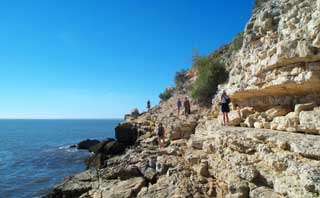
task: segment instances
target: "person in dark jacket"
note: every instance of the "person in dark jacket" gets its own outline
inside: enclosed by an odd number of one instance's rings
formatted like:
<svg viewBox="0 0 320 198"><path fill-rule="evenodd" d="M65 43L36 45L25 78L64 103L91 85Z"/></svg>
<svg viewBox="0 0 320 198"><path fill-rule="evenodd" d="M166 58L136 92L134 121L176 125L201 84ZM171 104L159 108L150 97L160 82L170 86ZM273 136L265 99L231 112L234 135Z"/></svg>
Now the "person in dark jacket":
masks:
<svg viewBox="0 0 320 198"><path fill-rule="evenodd" d="M157 129L156 134L157 132L159 147L160 149L164 147L165 141L165 130L162 124L163 123L159 123Z"/></svg>
<svg viewBox="0 0 320 198"><path fill-rule="evenodd" d="M223 114L223 125L226 125L229 121L228 113L230 112L229 103L231 102L230 97L226 94L226 90L225 92L224 90L221 96L221 101L220 103L221 107L221 111Z"/></svg>
<svg viewBox="0 0 320 198"><path fill-rule="evenodd" d="M177 114L178 118L180 114L180 108L181 110L182 103L180 99L180 97L177 102Z"/></svg>
<svg viewBox="0 0 320 198"><path fill-rule="evenodd" d="M149 112L151 108L151 103L149 99L147 102L147 108L148 112Z"/></svg>
<svg viewBox="0 0 320 198"><path fill-rule="evenodd" d="M190 113L191 115L191 107L190 102L188 98L189 97L185 97L184 103L185 113L185 114L187 118Z"/></svg>

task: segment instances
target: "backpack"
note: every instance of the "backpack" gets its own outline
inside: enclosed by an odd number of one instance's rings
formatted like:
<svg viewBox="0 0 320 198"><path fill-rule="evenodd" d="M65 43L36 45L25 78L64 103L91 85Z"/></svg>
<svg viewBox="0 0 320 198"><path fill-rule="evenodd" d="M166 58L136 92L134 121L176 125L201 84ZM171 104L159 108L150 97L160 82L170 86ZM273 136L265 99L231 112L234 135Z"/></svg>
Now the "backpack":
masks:
<svg viewBox="0 0 320 198"><path fill-rule="evenodd" d="M229 97L226 97L226 102L228 105L231 101Z"/></svg>

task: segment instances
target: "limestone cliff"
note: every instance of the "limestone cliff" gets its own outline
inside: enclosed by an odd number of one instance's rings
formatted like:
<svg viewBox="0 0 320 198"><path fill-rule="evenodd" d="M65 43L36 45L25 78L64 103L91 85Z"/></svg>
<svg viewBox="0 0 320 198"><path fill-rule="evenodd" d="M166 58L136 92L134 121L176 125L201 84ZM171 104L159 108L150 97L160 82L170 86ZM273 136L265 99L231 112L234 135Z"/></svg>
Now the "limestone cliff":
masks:
<svg viewBox="0 0 320 198"><path fill-rule="evenodd" d="M244 31L243 48L229 61L231 69L229 82L224 87L232 94L232 98L240 105L245 106L259 106L264 110L272 106L280 104L289 104L291 98L298 96L300 101L304 103L313 101L319 104L320 78L320 0L271 0L265 2L260 8L256 8Z"/></svg>
<svg viewBox="0 0 320 198"><path fill-rule="evenodd" d="M271 0L269 1L261 1L260 6L255 9L252 16L246 26L243 36L243 44L241 49L238 53L227 56L226 63L230 71L228 84L220 85L220 90L215 99L214 111L216 111L214 117L217 117L219 96L222 90L226 90L231 96L234 109L239 111L231 113L232 120L236 120L231 125L239 125L260 128L275 129L284 131L313 133L320 134L320 130L318 122L318 110L313 108L320 105L320 45L319 41L320 35L320 0ZM241 108L248 107L255 109L251 113L257 112L246 120L247 116L241 117ZM278 115L267 116L264 112L271 112L275 110Z"/></svg>

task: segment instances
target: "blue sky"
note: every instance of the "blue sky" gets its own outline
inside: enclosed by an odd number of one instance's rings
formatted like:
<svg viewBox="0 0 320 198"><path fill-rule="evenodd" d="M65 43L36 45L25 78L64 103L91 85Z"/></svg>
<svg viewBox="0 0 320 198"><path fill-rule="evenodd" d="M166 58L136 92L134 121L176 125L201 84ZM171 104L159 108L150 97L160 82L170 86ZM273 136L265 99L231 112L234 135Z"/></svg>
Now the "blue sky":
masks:
<svg viewBox="0 0 320 198"><path fill-rule="evenodd" d="M2 0L0 4L0 88L1 92L0 105L0 118L119 118L136 106L140 109L145 109L147 99L151 100L152 104L159 103L158 94L166 87L173 84L173 79L175 72L183 68L188 68L191 64L192 50L197 49L202 54L206 54L218 47L230 41L237 33L242 31L251 14L253 0L232 0L228 1L210 0L69 0Z"/></svg>

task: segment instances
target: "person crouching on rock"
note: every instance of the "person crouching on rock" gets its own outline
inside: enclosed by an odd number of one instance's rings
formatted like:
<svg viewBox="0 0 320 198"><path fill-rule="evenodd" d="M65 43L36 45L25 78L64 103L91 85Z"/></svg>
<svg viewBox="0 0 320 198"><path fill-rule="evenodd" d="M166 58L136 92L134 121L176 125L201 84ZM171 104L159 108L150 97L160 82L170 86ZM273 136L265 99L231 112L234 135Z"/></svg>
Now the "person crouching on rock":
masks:
<svg viewBox="0 0 320 198"><path fill-rule="evenodd" d="M230 97L226 94L226 90L225 92L224 90L221 96L221 100L220 104L221 106L221 110L223 114L223 125L226 125L229 121L228 113L230 112L229 103L231 102Z"/></svg>
<svg viewBox="0 0 320 198"><path fill-rule="evenodd" d="M163 123L159 123L157 130L157 132L159 147L160 149L164 147L165 141L165 130L162 124Z"/></svg>

